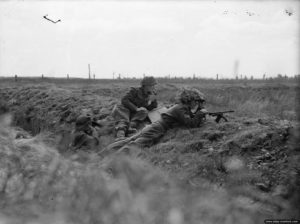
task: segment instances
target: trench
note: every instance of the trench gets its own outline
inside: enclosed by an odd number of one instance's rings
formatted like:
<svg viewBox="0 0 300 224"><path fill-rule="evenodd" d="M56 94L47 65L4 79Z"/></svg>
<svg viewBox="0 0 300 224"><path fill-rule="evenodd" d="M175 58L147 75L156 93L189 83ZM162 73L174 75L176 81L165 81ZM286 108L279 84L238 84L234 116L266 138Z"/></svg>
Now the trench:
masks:
<svg viewBox="0 0 300 224"><path fill-rule="evenodd" d="M61 130L70 131L72 124L76 118L81 112L83 108L87 108L93 112L99 112L93 114L99 117L103 116L104 112L101 112L101 106L111 108L114 102L110 101L104 106L105 102L98 105L95 102L96 97L89 94L85 95L81 94L77 97L66 96L60 99L58 95L51 97L46 97L45 92L39 90L34 96L30 97L28 93L25 101L24 95L22 91L17 94L11 94L10 97L6 98L10 110L14 115L13 125L20 127L34 136L44 131L49 131L57 135ZM169 138L174 140L175 142L170 153L161 153L153 152L152 156L149 160L154 161L157 159L161 169L171 170L169 172L175 172L175 168L182 172L184 178L190 178L191 176L185 174L195 173L195 178L191 181L197 189L202 183L204 178L200 176L206 171L216 171L216 177L219 171L214 168L214 158L200 163L202 156L200 153L194 153L198 150L187 152L183 151L180 153L177 147L176 137L172 136ZM255 150L260 142L256 142L252 135L245 132L245 136L237 135L237 139L234 139L235 143L239 143L238 149L243 149L251 152ZM177 141L183 140L184 132L178 132ZM250 205L247 202L250 197L241 198L242 204ZM161 144L159 150L163 150L170 146L167 142L165 145ZM229 151L234 153L234 146L232 149L229 141L228 143ZM140 169L132 169L129 176L131 176ZM232 176L233 188L235 185L234 172ZM280 140L280 135L285 133L278 133L280 134L273 137ZM247 130L251 124L251 123L244 125ZM29 103L23 107L22 102L27 102ZM232 135L238 134L234 129ZM210 142L218 141L218 138L210 141ZM261 141L266 143L266 137ZM195 134L203 134L200 132L196 131ZM225 125L222 127L227 130ZM221 141L223 136L219 137ZM269 149L273 148L272 144ZM192 160L189 156L193 156ZM188 167L184 167L186 163ZM237 123L237 128L240 126ZM258 149L256 152L260 153ZM146 175L149 171L147 169ZM262 160L267 158L263 157ZM278 156L280 159L282 156ZM282 169L286 169L284 166Z"/></svg>

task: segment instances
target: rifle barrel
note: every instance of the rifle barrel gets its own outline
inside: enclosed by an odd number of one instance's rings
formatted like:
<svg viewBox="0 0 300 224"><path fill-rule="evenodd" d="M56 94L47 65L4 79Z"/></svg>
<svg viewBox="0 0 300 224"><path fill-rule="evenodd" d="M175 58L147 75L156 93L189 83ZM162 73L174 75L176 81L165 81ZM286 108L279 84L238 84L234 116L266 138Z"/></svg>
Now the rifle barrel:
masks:
<svg viewBox="0 0 300 224"><path fill-rule="evenodd" d="M236 111L230 110L229 111L225 111L215 112L208 112L208 114L218 114L231 113Z"/></svg>

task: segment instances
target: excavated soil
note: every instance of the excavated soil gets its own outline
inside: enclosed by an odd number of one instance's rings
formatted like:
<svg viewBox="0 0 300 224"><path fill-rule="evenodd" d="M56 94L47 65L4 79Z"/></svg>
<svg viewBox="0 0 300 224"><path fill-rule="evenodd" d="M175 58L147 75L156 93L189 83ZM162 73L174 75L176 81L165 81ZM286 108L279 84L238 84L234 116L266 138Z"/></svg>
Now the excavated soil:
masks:
<svg viewBox="0 0 300 224"><path fill-rule="evenodd" d="M230 108L237 112L227 116L230 122L215 123L210 117L202 127L188 130L178 129L171 130L155 146L143 149L138 159L112 155L105 157L97 154L113 141L113 124L109 115L114 105L129 87L125 85L101 85L70 85L42 84L33 86L29 84L26 86L14 85L0 88L1 113L9 111L12 116L2 115L1 119L0 198L0 222L7 223L48 223L51 217L59 223L199 223L199 219L204 223L261 223L268 218L299 218L299 181L300 177L298 135L299 129L295 113L291 105L284 106L285 110L279 110L278 102L273 102L272 96L292 97L289 87L275 88L267 87L260 90L253 88L228 87L202 90L207 94L216 96L208 98L208 108L219 109L222 105L216 105L223 92L232 93ZM87 152L83 151L72 152L67 148L70 142L69 135L74 127L74 122L81 113L90 114L97 120L106 121L105 126L99 130L100 146ZM249 94L262 103L264 96L272 108L261 109L259 113L244 111L247 107L239 102L247 102L246 98ZM174 92L180 85L164 84L159 89L161 104L172 104L174 100ZM283 119L282 114L289 114L288 119ZM239 99L234 103L236 92ZM255 98L258 91L261 98Z"/></svg>

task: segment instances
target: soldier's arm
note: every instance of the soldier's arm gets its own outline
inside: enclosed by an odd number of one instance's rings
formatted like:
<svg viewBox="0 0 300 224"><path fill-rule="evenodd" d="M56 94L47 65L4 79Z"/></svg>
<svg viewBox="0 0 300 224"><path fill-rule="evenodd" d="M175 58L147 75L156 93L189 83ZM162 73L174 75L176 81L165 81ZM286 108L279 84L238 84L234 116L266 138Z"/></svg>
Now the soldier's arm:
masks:
<svg viewBox="0 0 300 224"><path fill-rule="evenodd" d="M190 117L192 116L188 113L189 112L183 109L185 108L180 108L177 112L177 119L180 124L185 126L189 128L193 128L201 126L200 125L203 121L205 116L204 114L200 112L196 113L194 117Z"/></svg>
<svg viewBox="0 0 300 224"><path fill-rule="evenodd" d="M150 111L154 109L155 108L157 108L158 104L156 99L152 101L151 102L146 108L146 109Z"/></svg>
<svg viewBox="0 0 300 224"><path fill-rule="evenodd" d="M121 103L127 108L131 111L136 112L137 110L137 106L133 103L133 99L136 98L136 91L133 87L121 100Z"/></svg>

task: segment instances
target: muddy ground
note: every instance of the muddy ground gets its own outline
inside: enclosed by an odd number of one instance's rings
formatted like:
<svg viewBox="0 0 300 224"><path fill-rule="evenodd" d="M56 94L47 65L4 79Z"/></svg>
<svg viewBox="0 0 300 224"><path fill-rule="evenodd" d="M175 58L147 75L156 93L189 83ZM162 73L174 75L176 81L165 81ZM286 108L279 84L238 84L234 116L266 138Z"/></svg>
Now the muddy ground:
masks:
<svg viewBox="0 0 300 224"><path fill-rule="evenodd" d="M57 223L244 223L262 223L264 219L273 218L299 219L299 181L300 177L298 136L299 130L295 105L296 88L281 85L251 86L233 86L223 85L198 88L208 96L207 108L214 111L233 109L235 113L228 115L229 122L215 123L212 118L208 118L205 126L188 130L177 129L170 131L155 146L144 149L138 158L116 157L112 155L104 157L97 153L114 140L113 126L110 122L99 131L100 146L95 150L73 152L68 148L70 133L74 127L74 121L81 113L88 113L98 120L108 119L113 106L128 89L129 84L74 84L64 85L46 83L34 84L0 86L0 94L3 107L7 107L13 118L2 115L1 138L0 197L0 217L3 223L50 223L50 217L55 217ZM158 87L160 105L169 105L174 103L175 92L182 84L165 83Z"/></svg>

